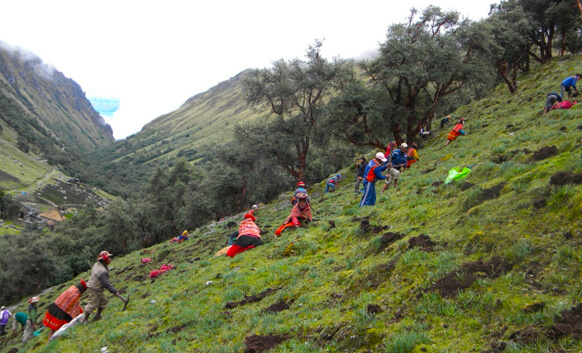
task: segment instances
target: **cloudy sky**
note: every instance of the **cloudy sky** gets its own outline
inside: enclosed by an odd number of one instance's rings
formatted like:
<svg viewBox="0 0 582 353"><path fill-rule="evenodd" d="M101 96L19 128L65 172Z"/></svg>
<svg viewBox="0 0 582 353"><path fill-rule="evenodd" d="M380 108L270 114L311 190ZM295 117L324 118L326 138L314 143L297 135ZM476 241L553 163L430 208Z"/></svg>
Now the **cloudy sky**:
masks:
<svg viewBox="0 0 582 353"><path fill-rule="evenodd" d="M411 8L423 9L431 3L447 10L455 10L474 21L486 17L494 0L362 0L358 1L326 0L265 1L261 0L233 1L167 0L163 1L105 0L96 1L62 0L3 0L0 24L0 40L33 53L81 85L88 98L102 107L102 114L112 127L116 138L121 139L139 131L143 125L161 115L175 110L190 97L202 92L248 68L266 68L279 59L302 58L308 46L318 39L324 39L323 54L327 57L360 58L378 48L378 43L384 41L388 26L393 23L404 22Z"/></svg>

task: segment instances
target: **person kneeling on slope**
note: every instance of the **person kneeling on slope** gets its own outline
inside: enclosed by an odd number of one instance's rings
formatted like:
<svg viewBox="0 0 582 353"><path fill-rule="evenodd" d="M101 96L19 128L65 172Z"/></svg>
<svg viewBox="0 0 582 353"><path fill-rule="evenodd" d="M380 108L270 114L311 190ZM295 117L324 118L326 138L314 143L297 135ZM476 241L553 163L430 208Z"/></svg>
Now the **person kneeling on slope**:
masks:
<svg viewBox="0 0 582 353"><path fill-rule="evenodd" d="M447 141L445 143L445 147L449 144L459 136L462 135L466 135L466 133L463 129L464 127L465 119L461 118L459 121L449 133L447 137Z"/></svg>
<svg viewBox="0 0 582 353"><path fill-rule="evenodd" d="M226 253L227 256L232 257L247 250L254 248L262 244L261 239L260 231L259 227L255 224L256 218L253 214L253 209L249 213L245 214L243 219L240 224L238 232L238 236Z"/></svg>
<svg viewBox="0 0 582 353"><path fill-rule="evenodd" d="M50 340L53 334L64 325L72 320L83 312L83 311L80 305L80 299L82 295L87 289L87 285L84 280L81 280L79 284L71 286L56 299L54 303L50 304L43 320L43 325L50 329L48 336L48 340Z"/></svg>
<svg viewBox="0 0 582 353"><path fill-rule="evenodd" d="M275 231L275 236L280 236L283 230L288 227L293 226L296 228L301 225L300 221L305 223L312 220L311 208L308 199L309 197L307 193L299 193L297 196L298 201L293 207L290 214L287 218L285 222Z"/></svg>

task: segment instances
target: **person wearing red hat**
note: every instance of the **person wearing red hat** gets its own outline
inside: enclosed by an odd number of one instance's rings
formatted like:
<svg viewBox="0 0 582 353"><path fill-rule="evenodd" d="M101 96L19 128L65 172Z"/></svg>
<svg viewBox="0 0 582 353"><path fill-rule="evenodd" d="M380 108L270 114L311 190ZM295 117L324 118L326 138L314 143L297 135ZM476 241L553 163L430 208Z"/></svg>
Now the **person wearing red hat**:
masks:
<svg viewBox="0 0 582 353"><path fill-rule="evenodd" d="M87 289L87 285L84 280L81 280L79 284L71 286L56 299L55 302L49 305L43 321L44 326L50 329L48 336L49 341L54 333L65 324L71 321L83 312L83 311L80 305L80 299L82 295Z"/></svg>
<svg viewBox="0 0 582 353"><path fill-rule="evenodd" d="M261 239L260 230L256 223L256 218L253 214L253 210L246 214L240 224L238 232L238 236L227 252L226 255L230 257L233 257L240 253L258 246L262 244Z"/></svg>
<svg viewBox="0 0 582 353"><path fill-rule="evenodd" d="M297 188L295 191L293 196L291 200L291 204L294 205L298 202L298 200L297 195L300 193L307 193L306 186L304 182L301 182L297 183ZM309 197L307 201L310 202L310 201Z"/></svg>
<svg viewBox="0 0 582 353"><path fill-rule="evenodd" d="M88 302L84 309L85 313L84 323L87 323L92 312L97 308L97 313L93 321L96 321L102 318L102 311L107 307L108 300L103 291L106 289L127 304L128 300L122 297L120 293L114 288L109 279L109 271L108 266L111 262L112 255L107 251L101 251L92 269L89 281L87 282Z"/></svg>

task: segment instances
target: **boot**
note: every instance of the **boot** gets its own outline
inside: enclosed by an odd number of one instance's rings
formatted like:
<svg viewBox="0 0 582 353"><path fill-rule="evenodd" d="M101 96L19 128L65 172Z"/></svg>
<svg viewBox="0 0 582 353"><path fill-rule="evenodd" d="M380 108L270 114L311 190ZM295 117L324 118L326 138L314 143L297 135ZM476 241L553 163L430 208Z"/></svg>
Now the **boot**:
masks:
<svg viewBox="0 0 582 353"><path fill-rule="evenodd" d="M93 322L98 321L103 318L101 314L103 310L103 308L98 308L97 311L95 318L94 317Z"/></svg>
<svg viewBox="0 0 582 353"><path fill-rule="evenodd" d="M84 324L88 324L89 323L89 319L91 315L91 313L85 313L85 316L82 323Z"/></svg>

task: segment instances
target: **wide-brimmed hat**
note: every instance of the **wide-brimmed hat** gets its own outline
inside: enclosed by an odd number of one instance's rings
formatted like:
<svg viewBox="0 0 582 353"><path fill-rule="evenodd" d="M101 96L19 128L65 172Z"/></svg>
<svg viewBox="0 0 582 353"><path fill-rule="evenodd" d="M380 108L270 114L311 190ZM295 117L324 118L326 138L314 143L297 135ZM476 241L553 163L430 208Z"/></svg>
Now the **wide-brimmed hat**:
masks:
<svg viewBox="0 0 582 353"><path fill-rule="evenodd" d="M101 251L98 256L97 260L100 260L106 257L109 258L113 257L113 254L112 254L107 251Z"/></svg>
<svg viewBox="0 0 582 353"><path fill-rule="evenodd" d="M36 303L40 300L39 299L38 297L32 297L28 302L32 304L32 303Z"/></svg>

